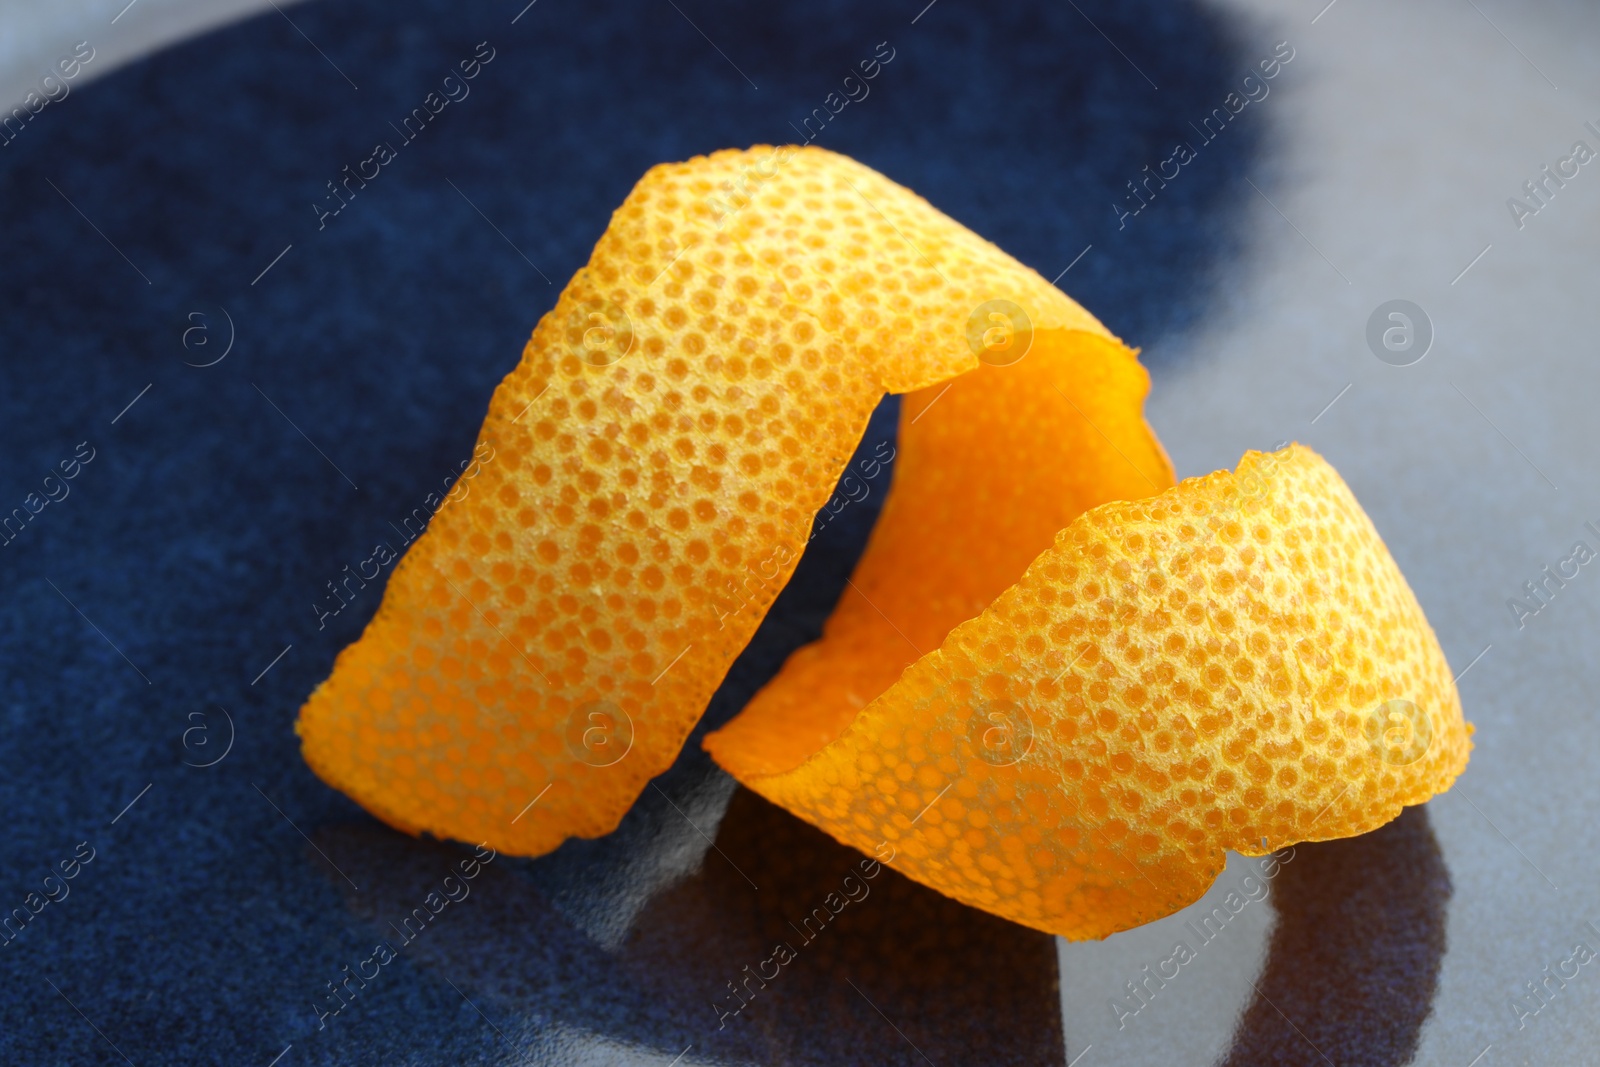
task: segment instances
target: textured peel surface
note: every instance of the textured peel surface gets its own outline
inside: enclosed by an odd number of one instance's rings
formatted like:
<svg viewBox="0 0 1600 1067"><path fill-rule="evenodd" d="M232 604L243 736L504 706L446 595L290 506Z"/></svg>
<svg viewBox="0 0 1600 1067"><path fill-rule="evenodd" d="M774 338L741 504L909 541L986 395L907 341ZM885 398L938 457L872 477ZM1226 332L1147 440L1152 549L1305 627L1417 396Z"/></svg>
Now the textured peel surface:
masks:
<svg viewBox="0 0 1600 1067"><path fill-rule="evenodd" d="M1291 843L1368 832L1448 787L1465 766L1471 746L1450 669L1419 606L1373 526L1337 473L1310 449L1293 445L1275 454L1248 453L1237 470L1190 480L1151 498L1105 504L1081 515L980 615L959 625L813 753L781 770L770 753L741 748L738 719L706 741L709 749L742 783L842 840L872 854L887 841L896 869L950 896L1026 925L1074 939L1097 938L1164 916L1198 899L1223 868L1226 849L1256 856ZM809 684L804 671L786 668L750 708L803 699L786 689ZM849 644L810 653L848 659Z"/></svg>
<svg viewBox="0 0 1600 1067"><path fill-rule="evenodd" d="M904 399L890 492L862 557L825 627L823 640L801 648L733 721L706 740L705 747L736 777L788 770L839 734L869 701L889 687L911 663L938 647L953 627L982 613L1080 513L1103 502L1148 496L1173 484L1171 464L1138 413L1148 382L1144 371L1112 341L1083 333L1040 333L1024 357L1005 366L988 365Z"/></svg>
<svg viewBox="0 0 1600 1067"><path fill-rule="evenodd" d="M941 384L980 367L968 322L985 301L1005 301L1021 310L1041 364L1061 362L1051 376L1163 485L1170 469L1139 413L1149 381L1132 354L1087 312L1024 266L871 169L824 150L753 148L652 168L615 214L591 256L533 332L519 364L495 391L479 439L477 475L460 483L391 573L378 613L304 705L297 727L306 761L319 776L395 827L537 856L569 838L611 831L648 781L665 770L795 566L810 531L882 394ZM1067 512L1140 489L1123 476L1062 478L1067 501L1044 501L1026 537L1045 542ZM1042 544L950 586L968 616L1003 588ZM1107 452L1080 429L1065 442ZM963 618L952 606L943 630Z"/></svg>

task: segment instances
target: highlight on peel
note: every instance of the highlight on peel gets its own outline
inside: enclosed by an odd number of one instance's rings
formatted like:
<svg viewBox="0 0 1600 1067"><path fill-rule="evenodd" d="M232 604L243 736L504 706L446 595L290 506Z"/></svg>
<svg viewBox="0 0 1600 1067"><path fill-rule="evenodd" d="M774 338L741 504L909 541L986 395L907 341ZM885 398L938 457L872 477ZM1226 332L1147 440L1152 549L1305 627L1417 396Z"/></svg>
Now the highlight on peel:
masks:
<svg viewBox="0 0 1600 1067"><path fill-rule="evenodd" d="M1371 523L1337 473L1310 449L1296 445L1273 454L1248 453L1234 471L1189 480L1150 498L1106 503L1079 516L982 613L959 625L886 686L843 621L794 657L742 715L705 742L714 757L744 785L869 854L887 842L895 869L947 895L1023 924L1074 939L1098 938L1165 916L1197 900L1222 870L1227 850L1258 856L1288 844L1363 834L1448 787L1465 767L1471 746L1450 669L1416 600ZM876 568L882 589L919 580L879 555L876 533L860 569ZM819 661L862 685L811 702ZM795 741L761 744L782 730Z"/></svg>
<svg viewBox="0 0 1600 1067"><path fill-rule="evenodd" d="M377 615L304 705L296 730L314 772L392 826L533 856L613 829L649 780L665 770L796 565L810 531L883 393L952 386L940 404L961 407L996 434L1008 421L1046 420L1027 430L1062 469L1038 473L1019 461L995 472L985 493L1006 496L1018 530L1000 529L970 574L952 574L934 625L917 624L928 645L990 601L1077 510L1169 484L1171 469L1140 414L1149 380L1134 356L1095 319L1032 271L881 175L823 149L755 148L654 167L632 191L492 398L478 443L486 459L471 486L442 508L392 572ZM1039 399L1004 384L984 361L1032 378ZM1115 451L1134 457L1134 470L1113 471ZM927 469L928 488L946 475Z"/></svg>

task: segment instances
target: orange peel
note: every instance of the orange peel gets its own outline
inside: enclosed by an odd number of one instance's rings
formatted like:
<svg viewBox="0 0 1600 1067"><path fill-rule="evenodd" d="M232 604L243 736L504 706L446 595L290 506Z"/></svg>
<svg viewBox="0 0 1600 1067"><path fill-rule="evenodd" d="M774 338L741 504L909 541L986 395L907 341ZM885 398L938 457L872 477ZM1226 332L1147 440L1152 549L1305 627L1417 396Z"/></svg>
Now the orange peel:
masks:
<svg viewBox="0 0 1600 1067"><path fill-rule="evenodd" d="M1171 469L1140 414L1149 379L1134 357L1096 319L1041 277L880 174L826 150L758 147L654 167L634 188L492 398L478 443L487 460L467 490L445 504L392 572L377 614L306 702L297 724L304 757L315 773L397 829L489 844L509 854L541 855L571 836L598 837L614 828L649 780L666 769L797 562L813 525L882 396L943 382L1030 347L1032 362L1062 361L1052 377L1164 483ZM1130 492L1129 475L1077 477L1076 507ZM999 344L968 338L972 315L985 304L1013 310ZM1059 447L1110 450L1084 425L1059 437ZM1049 541L1036 522L1034 547L1013 557L1018 568Z"/></svg>
<svg viewBox="0 0 1600 1067"><path fill-rule="evenodd" d="M788 576L882 394L907 392L894 482L867 550L821 641L798 651L741 715L705 741L715 760L753 790L943 893L1023 923L1071 937L1096 937L1161 916L1197 898L1221 869L1222 854L1369 830L1451 783L1471 748L1450 673L1426 620L1370 523L1331 468L1299 446L1174 488L1171 464L1141 415L1149 379L1133 351L1043 278L878 173L825 150L755 147L653 168L636 186L493 396L478 444L490 454L467 494L455 494L394 570L377 615L303 707L297 727L311 769L391 825L531 856L614 828L649 780L667 768Z"/></svg>
<svg viewBox="0 0 1600 1067"><path fill-rule="evenodd" d="M1165 916L1199 899L1223 868L1226 850L1259 856L1290 843L1363 834L1448 787L1466 764L1471 746L1451 672L1421 609L1371 523L1337 473L1310 449L1296 445L1272 454L1248 453L1238 468L1183 482L1153 498L1105 503L1082 514L982 613L962 624L851 717L816 711L817 720L845 723L825 744L793 728L791 704L805 704L818 661L848 672L858 645L832 620L821 641L798 652L737 719L705 742L715 759L743 784L850 845L891 858L895 869L958 900L1069 939L1098 938ZM859 568L878 567L882 585L915 583L892 556L875 552L879 528ZM776 733L780 722L797 741L784 750L743 740Z"/></svg>

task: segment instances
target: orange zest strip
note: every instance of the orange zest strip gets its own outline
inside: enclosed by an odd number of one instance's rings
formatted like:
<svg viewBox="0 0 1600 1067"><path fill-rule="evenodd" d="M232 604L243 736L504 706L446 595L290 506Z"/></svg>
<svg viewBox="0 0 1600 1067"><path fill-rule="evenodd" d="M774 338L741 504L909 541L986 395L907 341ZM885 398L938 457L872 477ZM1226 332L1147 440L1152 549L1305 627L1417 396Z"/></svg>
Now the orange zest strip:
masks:
<svg viewBox="0 0 1600 1067"><path fill-rule="evenodd" d="M888 685L868 658L882 651L856 634L860 609L847 599L817 644L799 651L740 717L705 742L715 758L747 787L942 893L1023 924L1074 939L1098 938L1165 916L1198 899L1221 871L1227 849L1257 856L1290 843L1362 834L1448 787L1466 765L1472 743L1448 665L1419 606L1373 526L1336 472L1310 449L1295 445L1275 454L1248 453L1237 470L1186 481L1151 498L1102 504L1076 518L982 613L958 625ZM915 605L914 589L931 581L911 557L884 550L951 505L911 484L898 481L854 583L881 591L879 603ZM926 465L960 484L965 452L933 446ZM833 673L861 683L829 688L819 680ZM968 499L964 512L981 525L983 506Z"/></svg>
<svg viewBox="0 0 1600 1067"><path fill-rule="evenodd" d="M1231 850L1257 855L1290 842L1360 834L1450 786L1472 747L1448 666L1414 596L1348 488L1320 457L1298 445L1174 487L1170 463L1140 414L1149 379L1131 350L1042 278L881 175L822 149L754 148L653 168L634 189L492 399L478 444L485 463L395 568L377 616L306 703L297 728L310 767L391 825L531 856L613 829L647 782L666 768L795 566L813 523L883 393L907 392L893 486L866 553L820 641L798 651L741 715L705 741L714 758L747 787L943 893L1027 925L1074 938L1100 937L1166 915L1200 897Z"/></svg>
<svg viewBox="0 0 1600 1067"><path fill-rule="evenodd" d="M998 442L1015 422L1051 421L1050 469L1032 470L1018 453L1003 516L996 496L992 539L970 575L953 565L936 614L914 626L924 648L994 597L1078 510L1170 484L1170 466L1139 412L1149 381L1133 355L1094 318L1032 271L869 168L820 149L759 148L654 167L631 193L493 397L479 438L480 474L436 515L391 574L378 614L307 701L296 726L307 762L318 775L393 826L533 856L613 829L648 781L665 770L798 561L816 512L825 503L881 395L953 385L940 404L970 414ZM895 651L868 674L879 690L914 656ZM976 368L1026 353L1015 381ZM1011 405L1012 421L987 410L989 393ZM832 706L837 718L860 706L846 699Z"/></svg>

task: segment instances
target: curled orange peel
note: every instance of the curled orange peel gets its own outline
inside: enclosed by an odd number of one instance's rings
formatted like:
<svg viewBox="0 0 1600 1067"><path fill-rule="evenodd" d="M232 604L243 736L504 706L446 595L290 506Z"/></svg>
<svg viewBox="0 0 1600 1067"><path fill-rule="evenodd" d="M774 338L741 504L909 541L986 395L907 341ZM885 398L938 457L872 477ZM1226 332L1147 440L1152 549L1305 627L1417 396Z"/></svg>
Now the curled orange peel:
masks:
<svg viewBox="0 0 1600 1067"><path fill-rule="evenodd" d="M858 650L836 614L820 642L799 651L738 718L705 742L715 759L743 784L850 845L890 858L895 869L958 900L1069 939L1097 938L1165 916L1199 899L1223 868L1226 850L1257 856L1291 843L1359 835L1447 788L1464 767L1472 744L1448 665L1417 602L1366 515L1335 471L1310 449L1296 445L1272 454L1248 453L1237 470L1191 479L1154 497L1102 504L1074 520L1012 585L847 719L819 707L816 721L844 725L821 745L795 727L814 670L849 670ZM916 579L878 549L877 530L859 569L876 564L884 586ZM764 715L783 722L797 741L785 748L744 740L765 736Z"/></svg>
<svg viewBox="0 0 1600 1067"><path fill-rule="evenodd" d="M907 392L892 490L870 544L821 641L799 651L744 712L705 744L737 779L852 845L895 852L894 867L944 893L1040 929L1089 938L1157 917L1197 897L1220 869L1221 850L1361 832L1445 787L1464 764L1469 743L1444 657L1391 559L1337 475L1304 448L1278 454L1259 494L1238 488L1265 460L1172 489L1171 465L1140 413L1149 380L1132 351L1041 277L871 169L824 150L756 147L653 168L636 186L492 398L478 448L490 457L396 565L377 615L303 707L297 729L312 770L391 825L531 856L613 829L650 779L666 769L787 578L882 394ZM1385 720L1365 749L1351 740L1351 709L1390 699L1415 701L1404 724L1431 740L1422 758L1378 760L1400 727Z"/></svg>

